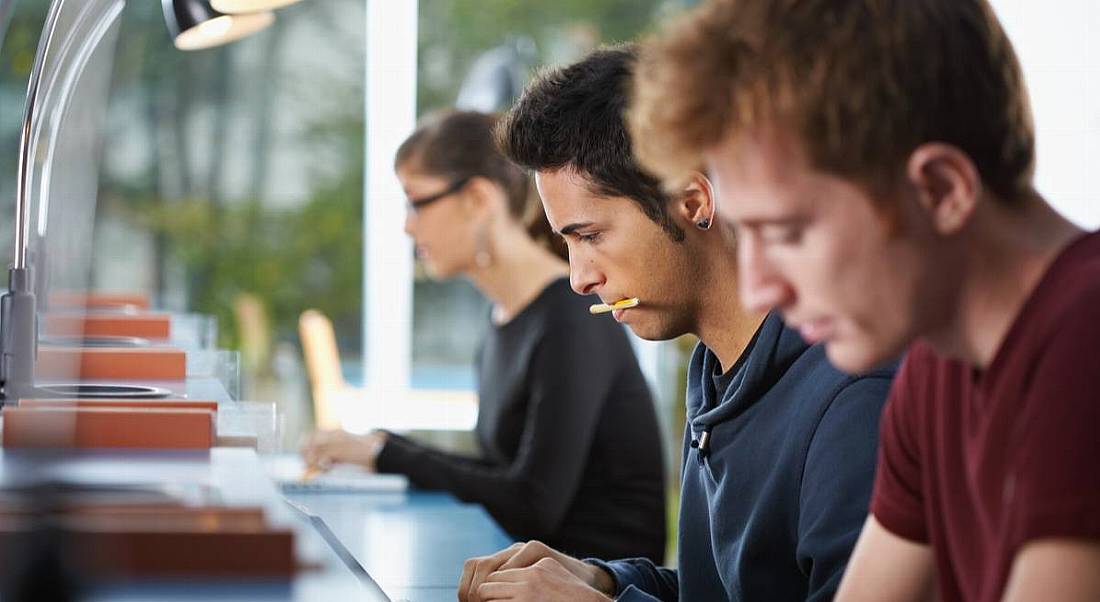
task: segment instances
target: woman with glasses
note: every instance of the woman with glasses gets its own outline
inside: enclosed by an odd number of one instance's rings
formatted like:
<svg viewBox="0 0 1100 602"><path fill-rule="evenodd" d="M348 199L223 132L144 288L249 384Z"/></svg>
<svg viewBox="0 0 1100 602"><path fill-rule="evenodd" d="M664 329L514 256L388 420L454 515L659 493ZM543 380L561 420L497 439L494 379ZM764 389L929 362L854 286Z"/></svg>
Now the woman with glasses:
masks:
<svg viewBox="0 0 1100 602"><path fill-rule="evenodd" d="M303 451L309 465L322 467L338 462L356 463L378 472L406 474L415 487L449 491L462 500L480 503L516 539L538 539L575 555L611 558L644 554L657 562L663 559L665 543L665 506L662 456L656 417L650 394L625 333L613 319L589 315L588 306L600 300L576 295L570 290L567 262L550 245L557 242L530 188L527 175L497 152L491 135L497 116L473 112L449 112L428 117L396 152L395 169L409 200L405 231L414 240L418 255L432 278L467 277L492 303L492 312L477 358L479 409L476 433L481 455L469 458L441 451L384 430L357 436L338 430L313 434Z"/></svg>

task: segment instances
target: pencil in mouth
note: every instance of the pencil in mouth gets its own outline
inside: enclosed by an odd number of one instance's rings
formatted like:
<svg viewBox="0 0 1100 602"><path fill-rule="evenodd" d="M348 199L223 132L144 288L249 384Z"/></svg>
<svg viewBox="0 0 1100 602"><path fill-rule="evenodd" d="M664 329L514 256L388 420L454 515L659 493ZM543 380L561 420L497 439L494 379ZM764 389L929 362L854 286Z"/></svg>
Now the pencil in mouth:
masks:
<svg viewBox="0 0 1100 602"><path fill-rule="evenodd" d="M626 298L611 304L595 304L590 306L589 310L591 314L601 314L610 312L615 310L632 308L639 305L639 298Z"/></svg>

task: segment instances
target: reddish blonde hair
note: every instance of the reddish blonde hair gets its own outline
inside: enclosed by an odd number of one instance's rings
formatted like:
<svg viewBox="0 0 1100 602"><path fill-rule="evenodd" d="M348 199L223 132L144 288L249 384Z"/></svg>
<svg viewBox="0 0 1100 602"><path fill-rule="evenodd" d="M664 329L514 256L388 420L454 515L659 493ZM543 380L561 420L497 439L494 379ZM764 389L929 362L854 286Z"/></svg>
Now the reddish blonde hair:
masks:
<svg viewBox="0 0 1100 602"><path fill-rule="evenodd" d="M942 142L963 150L976 165L986 188L1002 199L1013 200L1030 192L1034 162L1034 132L1023 76L1011 44L986 0L708 0L644 45L637 69L629 121L638 156L644 167L670 181L698 167L704 150L757 126L774 126L794 134L813 166L860 184L873 192L883 192L895 186L913 149L926 142Z"/></svg>

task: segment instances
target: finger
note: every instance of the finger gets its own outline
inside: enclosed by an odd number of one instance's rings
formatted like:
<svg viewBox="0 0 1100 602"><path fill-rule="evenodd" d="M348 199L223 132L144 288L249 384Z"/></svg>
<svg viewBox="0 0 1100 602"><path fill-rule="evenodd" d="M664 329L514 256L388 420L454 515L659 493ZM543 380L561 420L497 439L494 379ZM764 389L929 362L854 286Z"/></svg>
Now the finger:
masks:
<svg viewBox="0 0 1100 602"><path fill-rule="evenodd" d="M526 544L522 542L517 542L487 557L483 557L481 560L486 563L489 568L489 572L497 570L517 554L523 550Z"/></svg>
<svg viewBox="0 0 1100 602"><path fill-rule="evenodd" d="M459 602L470 602L470 590L474 572L476 565L480 558L469 558L463 564L463 568L459 583L457 590L457 595Z"/></svg>
<svg viewBox="0 0 1100 602"><path fill-rule="evenodd" d="M478 586L477 593L481 602L489 602L497 600L516 600L517 588L515 584L509 583L488 582Z"/></svg>
<svg viewBox="0 0 1100 602"><path fill-rule="evenodd" d="M521 542L517 542L491 556L475 558L470 582L467 587L467 595L469 602L480 602L476 590L479 585L484 582L485 578L507 561L519 551L523 548L525 544Z"/></svg>
<svg viewBox="0 0 1100 602"><path fill-rule="evenodd" d="M509 569L494 571L485 578L485 583L519 583L530 580L531 574L535 571L534 567L527 567L523 568Z"/></svg>
<svg viewBox="0 0 1100 602"><path fill-rule="evenodd" d="M321 472L326 472L331 468L334 463L334 458L329 450L323 449L313 453L311 457L307 462L307 466L312 469Z"/></svg>
<svg viewBox="0 0 1100 602"><path fill-rule="evenodd" d="M541 559L551 554L554 551L541 542L532 540L521 546L519 550L515 553L505 562L500 565L496 570L506 569L521 568L529 566Z"/></svg>
<svg viewBox="0 0 1100 602"><path fill-rule="evenodd" d="M478 586L483 582L485 575L492 571L486 571L485 565L492 557L481 557L473 559L470 569L470 576L465 589L465 598L467 602L480 602L480 598L477 592Z"/></svg>
<svg viewBox="0 0 1100 602"><path fill-rule="evenodd" d="M316 462L319 450L315 445L309 445L301 448L301 453L304 463L308 466L312 466L316 464Z"/></svg>
<svg viewBox="0 0 1100 602"><path fill-rule="evenodd" d="M492 567L496 564L491 557L481 559L476 565L469 589L469 598L470 602L483 602L478 592L479 587L484 583L486 579L493 571Z"/></svg>
<svg viewBox="0 0 1100 602"><path fill-rule="evenodd" d="M561 577L572 578L580 578L571 573L567 568L556 559L551 557L544 557L534 564L532 568L540 570L550 574L554 574Z"/></svg>
<svg viewBox="0 0 1100 602"><path fill-rule="evenodd" d="M309 449L304 457L304 460L307 466L324 470L331 464L332 459L331 454L331 450L325 446L316 446Z"/></svg>

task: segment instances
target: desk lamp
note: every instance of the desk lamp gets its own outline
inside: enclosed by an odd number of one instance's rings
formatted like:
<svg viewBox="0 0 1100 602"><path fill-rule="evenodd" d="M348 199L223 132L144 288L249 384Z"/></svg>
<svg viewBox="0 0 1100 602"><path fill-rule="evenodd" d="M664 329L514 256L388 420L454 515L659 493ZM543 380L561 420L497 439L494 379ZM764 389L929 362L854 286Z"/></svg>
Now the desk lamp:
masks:
<svg viewBox="0 0 1100 602"><path fill-rule="evenodd" d="M213 8L208 0L162 0L162 6L167 27L176 47L185 51L209 48L229 43L257 32L271 25L275 18L271 11L259 11L237 14L225 14Z"/></svg>
<svg viewBox="0 0 1100 602"><path fill-rule="evenodd" d="M56 110L63 112L68 108L75 82L83 71L95 49L114 24L125 5L125 0L51 0L31 71L20 133L16 198L16 222L14 260L9 272L9 289L0 298L0 405L8 401L35 395L35 366L38 340L34 266L29 251L30 198L29 194L33 148L43 124L43 96L58 92ZM225 2L226 8L255 9L255 12L227 15L212 8L208 0L161 0L167 27L177 48L184 50L195 50L232 42L263 29L274 21L274 13L257 9L289 5L288 0L239 2ZM75 16L71 27L58 27L66 4ZM47 70L47 61L52 61L53 70Z"/></svg>
<svg viewBox="0 0 1100 602"><path fill-rule="evenodd" d="M275 9L280 8L296 3L301 0L211 0L211 6L216 10L226 14L248 13Z"/></svg>

